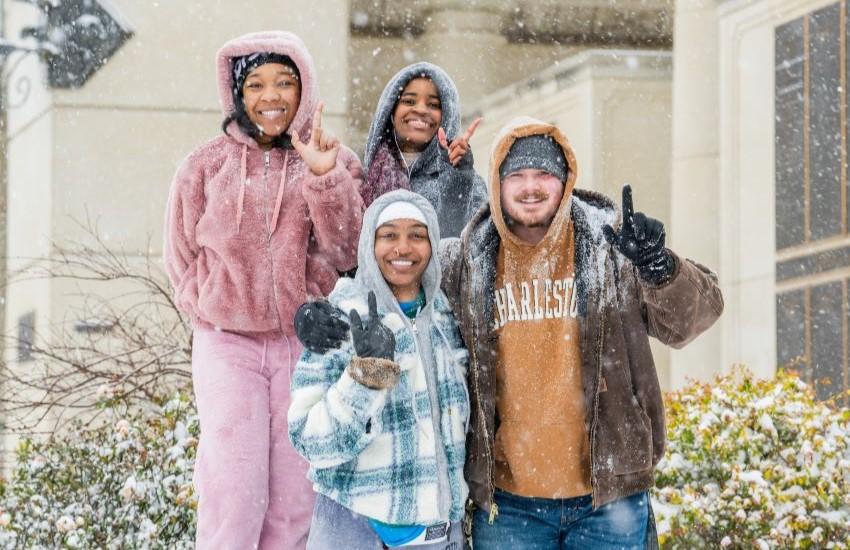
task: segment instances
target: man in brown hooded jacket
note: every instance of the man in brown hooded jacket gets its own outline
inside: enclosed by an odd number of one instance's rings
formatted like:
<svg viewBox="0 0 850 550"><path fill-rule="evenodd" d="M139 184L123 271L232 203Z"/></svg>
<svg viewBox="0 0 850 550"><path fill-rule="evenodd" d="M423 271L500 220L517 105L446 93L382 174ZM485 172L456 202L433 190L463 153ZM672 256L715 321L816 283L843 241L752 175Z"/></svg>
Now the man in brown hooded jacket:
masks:
<svg viewBox="0 0 850 550"><path fill-rule="evenodd" d="M471 405L465 472L470 491L470 532L475 549L637 549L658 547L647 490L653 485L653 469L664 452L665 428L662 398L649 342L650 335L675 348L682 347L712 325L724 308L716 276L700 264L681 258L665 247L663 223L632 210L631 189L624 187L622 213L601 194L574 189L579 169L569 142L556 127L523 116L504 127L494 142L490 158L489 201L470 221L459 238L441 242L442 287L452 305L470 354L468 377ZM297 336L332 347L348 333L317 303L303 306L296 318Z"/></svg>
<svg viewBox="0 0 850 550"><path fill-rule="evenodd" d="M443 242L443 284L470 350L469 385L472 410L465 472L475 510L471 527L476 548L643 548L657 545L647 492L653 482L653 469L664 452L665 428L662 398L648 336L680 349L712 325L722 312L723 302L716 276L703 266L679 257L664 247L663 224L631 210L631 188L623 188L623 216L611 201L596 193L574 189L579 169L568 141L555 126L522 117L504 127L492 146L488 202L469 223L460 238Z"/></svg>

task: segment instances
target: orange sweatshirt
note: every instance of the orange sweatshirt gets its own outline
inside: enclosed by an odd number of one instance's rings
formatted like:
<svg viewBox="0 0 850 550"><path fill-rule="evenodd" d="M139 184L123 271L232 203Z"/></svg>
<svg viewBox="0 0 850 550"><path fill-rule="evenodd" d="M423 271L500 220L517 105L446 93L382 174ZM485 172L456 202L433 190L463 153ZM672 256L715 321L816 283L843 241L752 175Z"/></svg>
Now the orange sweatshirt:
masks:
<svg viewBox="0 0 850 550"><path fill-rule="evenodd" d="M591 494L589 440L585 425L585 409L582 385L580 338L574 282L574 236L570 215L570 199L574 177L569 177L559 209L543 240L535 246L525 243L515 236L505 223L501 209L494 212L494 220L502 238L498 255L495 297L498 336L497 387L497 411L499 422L495 440L495 486L523 497L569 498ZM490 190L498 193L498 185Z"/></svg>

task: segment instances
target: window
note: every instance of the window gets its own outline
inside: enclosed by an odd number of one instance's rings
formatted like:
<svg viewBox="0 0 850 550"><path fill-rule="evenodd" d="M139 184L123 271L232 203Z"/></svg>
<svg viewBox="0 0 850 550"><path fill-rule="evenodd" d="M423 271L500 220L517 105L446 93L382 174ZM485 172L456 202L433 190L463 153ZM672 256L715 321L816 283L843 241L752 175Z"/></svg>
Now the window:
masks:
<svg viewBox="0 0 850 550"><path fill-rule="evenodd" d="M848 389L848 285L850 281L850 238L848 234L848 163L847 159L848 107L847 81L848 65L848 6L843 2L833 4L777 27L775 34L775 149L777 325L777 355L780 367L796 370L808 381L814 383L819 398L827 399Z"/></svg>
<svg viewBox="0 0 850 550"><path fill-rule="evenodd" d="M29 312L19 317L18 322L18 331L17 358L20 363L33 360L32 354L35 334L35 312Z"/></svg>

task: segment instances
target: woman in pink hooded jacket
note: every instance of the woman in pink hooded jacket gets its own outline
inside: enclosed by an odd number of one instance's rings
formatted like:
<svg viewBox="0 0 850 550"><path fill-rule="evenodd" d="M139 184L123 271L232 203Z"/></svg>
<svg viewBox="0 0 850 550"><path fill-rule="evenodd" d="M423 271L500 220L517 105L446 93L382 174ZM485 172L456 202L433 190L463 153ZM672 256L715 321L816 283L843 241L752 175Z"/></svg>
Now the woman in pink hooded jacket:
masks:
<svg viewBox="0 0 850 550"><path fill-rule="evenodd" d="M192 371L201 429L195 481L199 499L197 539L198 549L304 548L315 498L305 475L308 467L292 448L287 433L290 375L301 351L292 326L295 310L310 297L329 294L339 272L354 268L364 206L360 193L362 170L357 156L321 127L321 109L313 61L300 38L288 32L265 32L246 35L226 43L217 54L218 84L224 115L224 134L199 147L182 163L171 186L165 230L164 259L178 305L191 319L194 328Z"/></svg>

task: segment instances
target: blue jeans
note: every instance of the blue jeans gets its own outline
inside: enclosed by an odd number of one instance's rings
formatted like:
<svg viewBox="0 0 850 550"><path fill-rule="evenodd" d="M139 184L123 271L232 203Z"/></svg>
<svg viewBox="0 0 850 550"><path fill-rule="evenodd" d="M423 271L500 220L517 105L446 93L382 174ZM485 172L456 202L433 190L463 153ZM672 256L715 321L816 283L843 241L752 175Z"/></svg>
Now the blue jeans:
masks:
<svg viewBox="0 0 850 550"><path fill-rule="evenodd" d="M488 513L480 509L476 510L473 517L473 550L642 550L646 548L647 528L649 517L648 494L644 492L626 497L605 505L594 511L591 496L563 499L554 499L523 497L497 489L494 500L498 506L498 514L492 526L488 522Z"/></svg>

